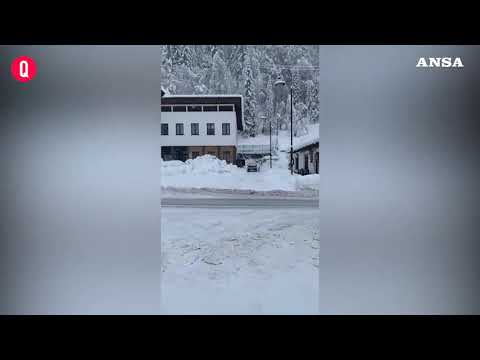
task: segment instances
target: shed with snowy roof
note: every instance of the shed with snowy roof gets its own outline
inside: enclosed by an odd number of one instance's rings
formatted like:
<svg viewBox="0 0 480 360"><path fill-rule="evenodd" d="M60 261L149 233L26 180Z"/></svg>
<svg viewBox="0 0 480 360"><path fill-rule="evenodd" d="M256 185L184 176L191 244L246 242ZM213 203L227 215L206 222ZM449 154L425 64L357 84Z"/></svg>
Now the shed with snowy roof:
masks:
<svg viewBox="0 0 480 360"><path fill-rule="evenodd" d="M319 174L319 134L310 134L312 135L299 138L295 143L293 147L293 162L294 172L298 174L304 175L311 174Z"/></svg>

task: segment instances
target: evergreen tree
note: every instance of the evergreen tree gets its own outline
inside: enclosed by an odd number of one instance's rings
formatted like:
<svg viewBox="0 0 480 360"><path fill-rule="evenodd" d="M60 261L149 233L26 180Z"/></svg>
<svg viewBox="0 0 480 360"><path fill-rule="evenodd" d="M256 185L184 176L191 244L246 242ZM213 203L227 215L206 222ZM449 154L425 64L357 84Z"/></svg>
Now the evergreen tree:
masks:
<svg viewBox="0 0 480 360"><path fill-rule="evenodd" d="M181 60L181 64L185 66L190 70L193 70L194 54L191 46L185 46L185 49L184 47Z"/></svg>
<svg viewBox="0 0 480 360"><path fill-rule="evenodd" d="M307 106L302 102L298 103L294 106L293 131L293 136L297 137L298 136L302 136L307 134L308 132L306 124L307 124L307 117L308 115Z"/></svg>
<svg viewBox="0 0 480 360"><path fill-rule="evenodd" d="M181 64L182 64L183 59L183 46L181 45L172 45L170 46L171 52L172 65L175 66Z"/></svg>
<svg viewBox="0 0 480 360"><path fill-rule="evenodd" d="M213 63L211 71L212 75L210 79L210 89L211 93L219 94L226 93L230 85L231 79L229 82L227 79L227 74L229 71L223 59L223 52L220 50L215 53L213 59Z"/></svg>
<svg viewBox="0 0 480 360"><path fill-rule="evenodd" d="M253 75L251 65L251 60L246 63L244 78L245 76L245 84L244 103L245 109L244 107L245 132L250 136L256 136L256 107L255 92Z"/></svg>
<svg viewBox="0 0 480 360"><path fill-rule="evenodd" d="M318 71L314 70L318 63L318 46L280 45L258 45L252 46L236 45L164 45L161 48L161 67L160 71L161 85L172 94L244 94L246 133L255 134L259 132L268 133L268 122L272 119L273 129L276 129L277 122L284 130L290 127L290 87L293 87L294 101L294 127L302 128L303 124L319 122L319 84ZM281 88L272 86L280 74L287 86ZM265 124L259 115L266 116Z"/></svg>
<svg viewBox="0 0 480 360"><path fill-rule="evenodd" d="M272 122L272 126L274 122L274 101L272 79L269 79L268 81L266 93L265 110L265 115L268 122Z"/></svg>

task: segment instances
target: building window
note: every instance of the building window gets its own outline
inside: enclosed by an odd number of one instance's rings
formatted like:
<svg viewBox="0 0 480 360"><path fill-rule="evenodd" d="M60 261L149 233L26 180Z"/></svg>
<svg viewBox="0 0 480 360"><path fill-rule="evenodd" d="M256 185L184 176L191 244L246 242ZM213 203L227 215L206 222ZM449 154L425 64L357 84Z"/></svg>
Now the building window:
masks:
<svg viewBox="0 0 480 360"><path fill-rule="evenodd" d="M161 106L161 112L170 112L172 111L171 106Z"/></svg>
<svg viewBox="0 0 480 360"><path fill-rule="evenodd" d="M222 135L230 135L230 123L222 123Z"/></svg>
<svg viewBox="0 0 480 360"><path fill-rule="evenodd" d="M194 159L200 155L200 153L198 152L192 152L192 159Z"/></svg>
<svg viewBox="0 0 480 360"><path fill-rule="evenodd" d="M186 106L173 106L173 112L186 112Z"/></svg>
<svg viewBox="0 0 480 360"><path fill-rule="evenodd" d="M224 154L224 160L228 163L232 162L231 161L230 156L230 151L225 151Z"/></svg>
<svg viewBox="0 0 480 360"><path fill-rule="evenodd" d="M176 135L184 135L184 124L182 123L177 123L176 126Z"/></svg>
<svg viewBox="0 0 480 360"><path fill-rule="evenodd" d="M215 105L207 105L203 106L203 111L206 112L210 112L214 111L214 112L218 111L218 107Z"/></svg>
<svg viewBox="0 0 480 360"><path fill-rule="evenodd" d="M188 106L188 112L200 112L202 111L202 107L197 105L191 105L193 106Z"/></svg>
<svg viewBox="0 0 480 360"><path fill-rule="evenodd" d="M207 135L215 135L215 124L213 123L207 123Z"/></svg>
<svg viewBox="0 0 480 360"><path fill-rule="evenodd" d="M164 123L166 124L161 124L161 135L165 135L168 136L168 124Z"/></svg>
<svg viewBox="0 0 480 360"><path fill-rule="evenodd" d="M191 123L191 135L199 135L199 123Z"/></svg>
<svg viewBox="0 0 480 360"><path fill-rule="evenodd" d="M219 111L233 111L233 106L231 105L220 105L219 107Z"/></svg>

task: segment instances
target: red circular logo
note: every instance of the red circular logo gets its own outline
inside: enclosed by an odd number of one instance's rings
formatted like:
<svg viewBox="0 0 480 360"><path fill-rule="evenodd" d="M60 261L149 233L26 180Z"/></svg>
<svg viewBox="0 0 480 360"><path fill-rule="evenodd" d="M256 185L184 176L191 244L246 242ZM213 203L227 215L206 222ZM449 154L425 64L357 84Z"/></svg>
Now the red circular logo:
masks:
<svg viewBox="0 0 480 360"><path fill-rule="evenodd" d="M20 56L13 61L11 65L11 72L13 77L18 81L23 82L27 82L35 78L37 72L37 68L35 62L32 58L25 56Z"/></svg>

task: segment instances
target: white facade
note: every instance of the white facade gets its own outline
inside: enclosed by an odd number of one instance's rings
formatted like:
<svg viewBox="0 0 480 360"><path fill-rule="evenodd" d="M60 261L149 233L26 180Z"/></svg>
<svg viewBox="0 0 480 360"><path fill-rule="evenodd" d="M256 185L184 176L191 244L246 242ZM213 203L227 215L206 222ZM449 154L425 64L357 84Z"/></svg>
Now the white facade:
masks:
<svg viewBox="0 0 480 360"><path fill-rule="evenodd" d="M232 111L204 111L166 112L162 111L161 116L161 124L168 124L168 135L161 135L161 146L236 146L237 142L237 125L236 114L232 107ZM199 123L199 135L191 135L191 123ZM207 135L207 123L214 123L215 135ZM176 124L183 124L184 135L176 135ZM222 135L222 124L229 124L230 135Z"/></svg>

